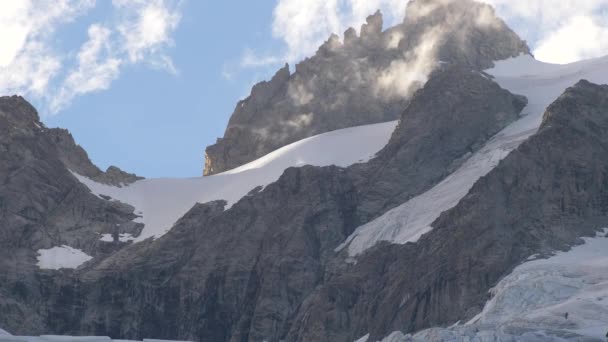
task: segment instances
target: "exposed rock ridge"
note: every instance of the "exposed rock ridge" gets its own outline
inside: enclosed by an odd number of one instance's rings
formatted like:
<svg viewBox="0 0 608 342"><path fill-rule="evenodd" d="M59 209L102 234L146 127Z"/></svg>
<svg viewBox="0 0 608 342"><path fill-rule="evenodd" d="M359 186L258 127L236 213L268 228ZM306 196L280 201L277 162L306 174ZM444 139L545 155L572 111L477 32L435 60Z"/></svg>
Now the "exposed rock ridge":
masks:
<svg viewBox="0 0 608 342"><path fill-rule="evenodd" d="M497 17L490 6L469 0L456 1L434 0L416 0L409 3L404 23L382 32L383 19L380 12L368 17L359 37L354 29L346 30L343 43L334 34L319 49L315 55L297 64L294 73L290 75L288 65L279 70L272 80L255 85L248 98L238 103L223 137L206 149L205 175L216 174L242 165L290 143L318 134L343 128L398 119L409 99L438 61L452 62L480 70L492 66L492 62L530 52L528 46Z"/></svg>
<svg viewBox="0 0 608 342"><path fill-rule="evenodd" d="M20 96L6 96L0 98L0 118L5 121L4 128L0 133L7 136L14 134L27 132L28 135L42 134L47 136L52 142L61 160L67 168L74 172L92 179L101 183L118 186L125 184L129 184L143 178L123 171L115 166L111 166L104 172L91 162L85 150L75 142L71 134L66 129L55 128L49 129L41 122L38 114L35 108Z"/></svg>
<svg viewBox="0 0 608 342"><path fill-rule="evenodd" d="M492 137L518 118L527 101L526 97L514 95L480 73L459 65L443 65L431 74L430 78L423 88L417 91L401 116L400 122L387 144L370 163L352 166L350 173L365 194L365 200L360 212L365 222L377 213L384 212L427 190L450 174L479 149Z"/></svg>
<svg viewBox="0 0 608 342"><path fill-rule="evenodd" d="M145 179L134 174L128 173L115 166L108 167L106 171L102 171L95 165L91 162L86 151L79 145L75 141L73 137L68 130L59 128L45 130L45 132L53 141L57 147L61 159L68 169L78 174L86 177L100 183L117 186L121 186L131 184L138 180Z"/></svg>

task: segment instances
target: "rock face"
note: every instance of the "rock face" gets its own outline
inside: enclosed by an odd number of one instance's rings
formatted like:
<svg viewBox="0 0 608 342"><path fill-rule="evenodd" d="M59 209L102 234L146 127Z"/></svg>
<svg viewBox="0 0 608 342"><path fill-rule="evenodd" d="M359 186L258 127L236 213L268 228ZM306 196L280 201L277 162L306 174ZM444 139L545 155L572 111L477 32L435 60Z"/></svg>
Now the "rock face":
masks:
<svg viewBox="0 0 608 342"><path fill-rule="evenodd" d="M33 333L41 334L48 331L45 321L45 313L40 308L47 299L45 291L45 273L36 267L37 250L65 245L80 249L92 256L106 255L121 247L121 243L105 243L100 241L100 234L112 234L117 230L134 234L142 228L131 221L135 218L132 207L116 202L108 202L94 196L69 172L62 155L68 151L77 151L80 147L56 143L54 131L49 132L41 123L34 108L21 98L15 97L0 97L0 305L0 320L3 327L12 331L27 329Z"/></svg>
<svg viewBox="0 0 608 342"><path fill-rule="evenodd" d="M302 309L333 279L351 271L341 255L333 252L358 226L395 205L399 198L413 196L431 186L461 158L518 117L526 101L504 90L480 73L458 66L446 66L432 74L429 82L415 94L389 144L373 162L344 169L333 167L308 167L288 169L277 182L258 192L253 192L224 212L224 201L198 205L182 218L168 234L157 240L129 246L106 258L98 258L69 276L56 278L46 285L49 295L47 325L56 334L97 334L128 338L149 336L207 341L274 341L299 339L300 329L306 328L299 315L307 315ZM319 330L320 335L312 337L303 333L302 340L346 340L346 334ZM343 325L351 334L369 326ZM392 190L382 198L378 186ZM403 174L413 177L411 181L403 182ZM415 173L418 168L428 169L429 173ZM352 316L353 322L364 316ZM415 130L419 124L426 129Z"/></svg>
<svg viewBox="0 0 608 342"><path fill-rule="evenodd" d="M287 65L278 71L271 80L254 86L249 97L238 103L223 137L206 149L205 175L216 174L242 165L290 143L318 134L338 129L393 120L399 118L413 92L419 88L439 60L456 63L479 70L493 66L492 62L530 52L527 45L497 17L490 6L467 0L461 1L417 0L409 3L404 23L382 32L383 19L379 12L369 17L361 29L360 38L352 28L345 32L343 44L335 35L319 48L316 55L299 63L291 75Z"/></svg>

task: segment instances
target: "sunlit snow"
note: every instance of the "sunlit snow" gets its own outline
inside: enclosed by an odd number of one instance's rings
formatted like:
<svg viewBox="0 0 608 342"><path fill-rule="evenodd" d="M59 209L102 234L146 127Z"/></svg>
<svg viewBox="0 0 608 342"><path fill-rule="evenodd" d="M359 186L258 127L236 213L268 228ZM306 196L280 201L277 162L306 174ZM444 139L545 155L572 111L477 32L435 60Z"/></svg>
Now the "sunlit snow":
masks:
<svg viewBox="0 0 608 342"><path fill-rule="evenodd" d="M173 224L197 203L204 203L215 200L227 200L228 208L257 186L264 186L277 180L286 168L307 165L323 166L334 165L345 167L357 163L367 161L386 145L397 124L397 121L385 123L349 128L323 134L302 140L284 147L241 167L214 176L185 179L151 179L138 181L129 186L119 188L97 183L85 177L75 174L80 181L89 187L92 192L99 196L103 195L134 206L137 214L143 216L137 221L145 224L142 234L135 238L136 243L151 237L160 237L172 228ZM101 239L109 239L105 235Z"/></svg>
<svg viewBox="0 0 608 342"><path fill-rule="evenodd" d="M42 269L51 269L56 270L64 268L71 269L79 268L78 267L93 258L82 251L68 246L64 245L62 246L58 246L48 249L42 249L38 250L38 266Z"/></svg>
<svg viewBox="0 0 608 342"><path fill-rule="evenodd" d="M341 250L346 247L350 256L356 256L380 241L387 241L400 244L415 242L424 234L432 229L432 224L441 213L454 207L468 192L477 181L497 166L500 161L538 130L546 108L553 102L569 87L584 79L596 83L608 83L608 57L584 61L566 65L558 65L543 63L535 60L529 55L522 56L496 63L495 68L486 71L504 88L514 93L527 96L529 103L522 113L522 117L499 133L457 170L437 185L428 191L389 211L380 217L360 227L340 246L336 250Z"/></svg>

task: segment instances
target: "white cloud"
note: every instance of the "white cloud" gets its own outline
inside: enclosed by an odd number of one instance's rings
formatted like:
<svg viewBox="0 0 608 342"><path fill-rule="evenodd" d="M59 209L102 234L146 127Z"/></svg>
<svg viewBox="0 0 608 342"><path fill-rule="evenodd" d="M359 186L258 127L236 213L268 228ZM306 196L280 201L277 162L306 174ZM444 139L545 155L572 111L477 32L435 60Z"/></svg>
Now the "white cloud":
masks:
<svg viewBox="0 0 608 342"><path fill-rule="evenodd" d="M583 16L579 16L573 18L564 26L540 41L534 52L538 59L555 63L562 64L573 62L584 59L602 56L608 53L608 26L602 27L591 17Z"/></svg>
<svg viewBox="0 0 608 342"><path fill-rule="evenodd" d="M539 57L548 62L559 62L570 61L574 58L589 58L608 54L608 48L604 43L595 48L590 48L599 35L605 36L605 30L608 23L608 0L481 0L495 6L499 15L505 19L523 38L528 40L532 49L536 51ZM359 28L367 16L379 9L384 13L385 28L402 21L408 0L278 0L274 11L273 36L286 44L286 52L274 57L278 63L284 61L295 62L314 53L321 43L327 39L331 33L340 34L349 27ZM571 35L575 29L586 30L579 36L579 41L573 42ZM260 63L256 63L250 58L241 66L255 66L270 58L259 58ZM567 53L568 58L563 57L567 44L575 51ZM250 50L244 57L257 57ZM565 47L557 49L561 43Z"/></svg>
<svg viewBox="0 0 608 342"><path fill-rule="evenodd" d="M0 53L0 94L18 93L40 96L45 93L51 80L60 71L62 63L61 58L51 47L48 43L56 28L60 25L71 21L95 5L93 0L40 0L35 2L28 0L21 1L0 1L0 39L2 46Z"/></svg>
<svg viewBox="0 0 608 342"><path fill-rule="evenodd" d="M124 17L118 29L124 40L130 62L135 63L155 55L163 48L172 45L171 35L178 25L181 18L180 14L178 10L179 4L175 4L171 7L166 1L160 0L146 1L140 0L113 0L113 4L122 12ZM166 65L168 70L175 69L169 57L164 54L160 53L159 58L154 61L158 64Z"/></svg>
<svg viewBox="0 0 608 342"><path fill-rule="evenodd" d="M19 1L0 1L0 41L4 42L0 53L0 94L16 93L40 99L49 108L43 108L43 112L49 111L54 113L64 108L77 96L109 88L113 80L118 78L122 69L130 64L142 63L176 74L177 70L167 52L167 48L173 45L171 37L179 24L181 5L180 0L113 0L112 9L102 23L88 23L88 39L75 51L59 51L55 45L57 28L78 19L95 8L95 0L23 0Z"/></svg>
<svg viewBox="0 0 608 342"><path fill-rule="evenodd" d="M52 98L50 102L50 108L51 112L56 112L70 103L76 96L96 91L108 89L112 81L118 77L122 61L118 58L112 57L113 53L110 40L111 30L100 25L95 24L89 27L88 33L89 39L81 48L78 54L78 64L76 68L69 72L57 95Z"/></svg>
<svg viewBox="0 0 608 342"><path fill-rule="evenodd" d="M261 56L257 55L253 50L246 48L241 60L241 67L259 67L276 64L281 62L281 59L275 56Z"/></svg>
<svg viewBox="0 0 608 342"><path fill-rule="evenodd" d="M521 36L528 40L535 56L542 61L553 63L568 63L583 59L598 57L608 54L607 32L608 28L608 0L483 0L495 6L499 15L503 17Z"/></svg>

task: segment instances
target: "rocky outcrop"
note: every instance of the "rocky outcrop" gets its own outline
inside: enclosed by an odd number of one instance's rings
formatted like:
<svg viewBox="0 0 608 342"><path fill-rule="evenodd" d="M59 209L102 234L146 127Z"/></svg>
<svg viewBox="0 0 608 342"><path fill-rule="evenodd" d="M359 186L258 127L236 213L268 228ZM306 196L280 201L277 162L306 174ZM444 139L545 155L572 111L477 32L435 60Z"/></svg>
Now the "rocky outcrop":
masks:
<svg viewBox="0 0 608 342"><path fill-rule="evenodd" d="M237 104L223 137L206 149L205 175L216 174L244 164L288 144L307 137L337 129L398 119L414 91L419 88L439 60L458 64L479 70L489 67L495 61L530 52L525 43L497 17L490 6L472 1L416 0L409 3L405 22L382 32L383 19L379 12L369 17L358 38L355 29L345 31L343 44L334 34L319 50L316 55L299 63L292 75L286 65L271 80L254 86L250 96Z"/></svg>
<svg viewBox="0 0 608 342"><path fill-rule="evenodd" d="M511 94L480 73L458 65L444 65L432 74L425 86L414 95L410 103L402 114L399 123L386 147L379 152L376 158L365 164L353 166L350 173L364 194L360 212L365 222L378 213L382 213L425 191L454 171L465 161L482 147L489 139L518 118L527 101L524 97Z"/></svg>
<svg viewBox="0 0 608 342"><path fill-rule="evenodd" d="M93 257L107 255L122 247L123 243L108 243L100 241L100 234L111 234L118 230L134 234L141 230L141 225L131 222L135 217L132 207L116 202L105 201L95 196L70 173L61 154L65 152L39 120L35 109L21 97L0 97L0 325L11 331L43 334L49 331L45 318L44 303L48 300L46 287L50 278L36 266L38 250L65 245L82 250ZM61 273L51 276L61 277Z"/></svg>
<svg viewBox="0 0 608 342"><path fill-rule="evenodd" d="M533 254L547 255L556 250L562 250L578 243L580 236L593 236L596 230L608 224L608 91L608 86L600 86L581 81L558 99L548 110L540 131L506 158L498 167L477 183L466 197L454 208L444 213L433 225L434 229L415 244L378 246L359 258L356 263L333 275L304 302L286 339L292 341L351 341L370 332L372 342L394 331L413 332L431 326L444 326L466 321L480 311L487 299L488 290L517 265Z"/></svg>

